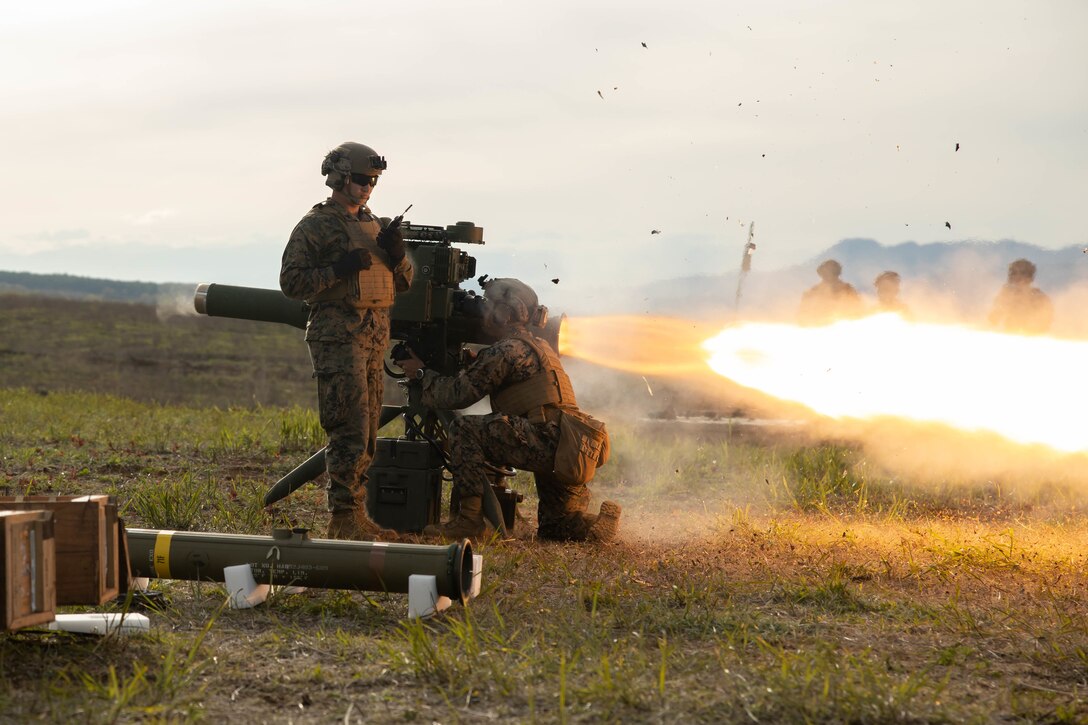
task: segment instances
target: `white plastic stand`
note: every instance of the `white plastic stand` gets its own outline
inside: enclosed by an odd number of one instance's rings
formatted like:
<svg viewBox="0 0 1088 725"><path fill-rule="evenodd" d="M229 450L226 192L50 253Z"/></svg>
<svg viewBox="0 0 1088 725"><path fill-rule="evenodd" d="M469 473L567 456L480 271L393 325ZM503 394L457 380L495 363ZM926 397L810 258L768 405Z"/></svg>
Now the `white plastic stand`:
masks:
<svg viewBox="0 0 1088 725"><path fill-rule="evenodd" d="M130 589L137 591L146 591L150 585L150 579L147 577L135 577L131 579L130 585Z"/></svg>
<svg viewBox="0 0 1088 725"><path fill-rule="evenodd" d="M125 634L137 634L147 632L149 628L149 620L147 616L136 613L87 613L85 614L58 614L53 622L49 622L46 629L89 634L104 635L112 633Z"/></svg>
<svg viewBox="0 0 1088 725"><path fill-rule="evenodd" d="M438 595L436 577L432 575L409 575L408 606L408 618L412 619L429 617L448 608L452 603L448 597Z"/></svg>
<svg viewBox="0 0 1088 725"><path fill-rule="evenodd" d="M472 581L470 593L470 599L474 599L479 596L482 584L482 576L483 556L479 554L473 554L472 575Z"/></svg>
<svg viewBox="0 0 1088 725"><path fill-rule="evenodd" d="M224 567L224 582L230 597L230 608L235 609L244 609L251 608L264 602L268 596L271 587L267 584L256 584L250 564L244 564Z"/></svg>

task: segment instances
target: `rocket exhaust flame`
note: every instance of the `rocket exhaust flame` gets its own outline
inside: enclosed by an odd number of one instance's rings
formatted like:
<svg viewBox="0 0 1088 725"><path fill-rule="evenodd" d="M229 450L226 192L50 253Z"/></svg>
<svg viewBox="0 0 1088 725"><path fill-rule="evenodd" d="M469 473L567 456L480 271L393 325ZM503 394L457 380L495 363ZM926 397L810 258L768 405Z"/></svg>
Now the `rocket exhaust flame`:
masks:
<svg viewBox="0 0 1088 725"><path fill-rule="evenodd" d="M723 329L679 318L625 316L566 319L560 333L560 353L600 365L644 376L697 378L721 376L739 385L835 419L869 421L898 419L918 423L936 423L966 432L991 433L1020 444L1040 444L1061 452L1088 452L1088 426L1075 423L1077 414L1088 410L1088 341L1010 335L959 326L909 322L895 315L876 315L819 327L804 327L787 324L747 323Z"/></svg>
<svg viewBox="0 0 1088 725"><path fill-rule="evenodd" d="M565 318L559 334L559 351L562 355L580 359L603 366L645 376L679 376L701 373L712 374L707 364L703 342L717 331L717 327L678 318L626 316Z"/></svg>
<svg viewBox="0 0 1088 725"><path fill-rule="evenodd" d="M784 400L799 403L823 415L839 419L899 418L917 422L938 423L963 430L992 432L1017 443L1045 445L1062 452L1088 451L1088 426L1078 425L1070 418L1088 408L1088 388L1082 381L1088 366L1088 342L1002 334L963 327L908 322L895 315L878 315L819 327L750 323L726 329L704 343L711 369L734 382Z"/></svg>

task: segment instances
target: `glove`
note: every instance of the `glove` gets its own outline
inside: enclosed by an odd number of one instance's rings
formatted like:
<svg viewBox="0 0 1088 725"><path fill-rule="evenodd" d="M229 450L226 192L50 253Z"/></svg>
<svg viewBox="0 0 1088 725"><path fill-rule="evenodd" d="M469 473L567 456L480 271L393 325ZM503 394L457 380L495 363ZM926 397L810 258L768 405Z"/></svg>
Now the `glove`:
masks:
<svg viewBox="0 0 1088 725"><path fill-rule="evenodd" d="M388 254L394 266L398 264L406 256L406 251L404 239L399 227L390 225L381 230L377 237L377 245Z"/></svg>
<svg viewBox="0 0 1088 725"><path fill-rule="evenodd" d="M369 269L372 263L370 252L364 248L359 248L347 252L336 262L332 266L335 276L341 280L364 269Z"/></svg>

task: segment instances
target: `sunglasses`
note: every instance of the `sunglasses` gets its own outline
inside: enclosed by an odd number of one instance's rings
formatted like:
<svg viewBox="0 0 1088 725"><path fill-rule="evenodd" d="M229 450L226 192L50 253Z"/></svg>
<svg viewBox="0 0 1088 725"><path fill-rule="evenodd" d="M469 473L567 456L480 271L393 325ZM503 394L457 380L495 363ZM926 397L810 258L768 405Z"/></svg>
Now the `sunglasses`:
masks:
<svg viewBox="0 0 1088 725"><path fill-rule="evenodd" d="M363 186L369 185L370 186L376 186L378 180L378 176L365 175L365 174L352 173L351 178L352 182L358 185Z"/></svg>

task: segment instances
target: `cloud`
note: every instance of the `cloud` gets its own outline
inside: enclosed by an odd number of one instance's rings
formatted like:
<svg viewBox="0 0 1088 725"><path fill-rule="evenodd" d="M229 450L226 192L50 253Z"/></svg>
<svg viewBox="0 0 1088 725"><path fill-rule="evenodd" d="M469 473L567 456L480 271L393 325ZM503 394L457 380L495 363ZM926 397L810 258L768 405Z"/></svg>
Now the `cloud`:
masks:
<svg viewBox="0 0 1088 725"><path fill-rule="evenodd" d="M80 240L85 240L90 238L90 232L86 229L79 228L75 229L47 230L20 235L16 237L20 241L49 243L58 244Z"/></svg>
<svg viewBox="0 0 1088 725"><path fill-rule="evenodd" d="M154 209L138 214L124 215L122 218L127 222L136 226L145 226L152 225L167 219L177 216L178 212L173 209Z"/></svg>
<svg viewBox="0 0 1088 725"><path fill-rule="evenodd" d="M69 248L87 246L93 243L91 232L83 228L70 228L55 230L44 230L14 234L8 239L0 239L0 250L18 255L31 255Z"/></svg>

